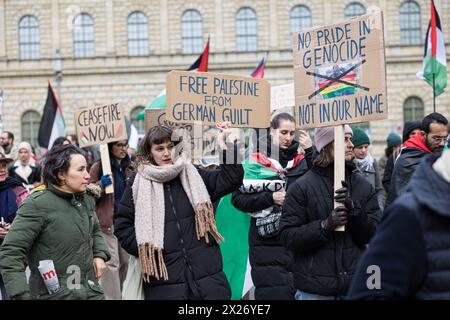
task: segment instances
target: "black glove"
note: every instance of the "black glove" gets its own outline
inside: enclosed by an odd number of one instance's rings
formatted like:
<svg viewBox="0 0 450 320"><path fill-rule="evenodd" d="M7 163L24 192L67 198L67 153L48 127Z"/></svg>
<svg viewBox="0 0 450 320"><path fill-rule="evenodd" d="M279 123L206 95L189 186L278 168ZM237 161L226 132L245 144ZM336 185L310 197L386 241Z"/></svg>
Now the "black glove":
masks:
<svg viewBox="0 0 450 320"><path fill-rule="evenodd" d="M335 229L340 226L346 225L347 223L347 218L348 210L347 208L343 206L338 206L340 207L335 208L330 214L327 219L323 220L321 223L322 228L329 231L333 231Z"/></svg>
<svg viewBox="0 0 450 320"><path fill-rule="evenodd" d="M335 191L335 198L334 196L335 201L344 205L348 210L348 211L352 211L354 206L353 205L353 201L352 201L347 182L345 181L341 181L343 187Z"/></svg>

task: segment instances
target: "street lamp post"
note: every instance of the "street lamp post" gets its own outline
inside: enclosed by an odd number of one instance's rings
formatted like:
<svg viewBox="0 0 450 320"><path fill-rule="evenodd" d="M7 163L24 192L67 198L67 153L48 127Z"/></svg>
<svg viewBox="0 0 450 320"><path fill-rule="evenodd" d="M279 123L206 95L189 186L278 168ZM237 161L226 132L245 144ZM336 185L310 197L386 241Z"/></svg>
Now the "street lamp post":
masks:
<svg viewBox="0 0 450 320"><path fill-rule="evenodd" d="M56 76L57 96L58 101L61 106L61 92L62 72L62 60L61 56L60 51L61 50L57 49L53 60L53 66Z"/></svg>

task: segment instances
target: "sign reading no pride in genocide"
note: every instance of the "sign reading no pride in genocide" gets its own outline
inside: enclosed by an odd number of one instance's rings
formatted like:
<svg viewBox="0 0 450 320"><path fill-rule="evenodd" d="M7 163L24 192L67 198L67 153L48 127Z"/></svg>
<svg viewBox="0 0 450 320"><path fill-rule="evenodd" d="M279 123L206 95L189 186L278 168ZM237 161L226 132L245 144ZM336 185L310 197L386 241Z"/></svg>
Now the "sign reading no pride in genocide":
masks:
<svg viewBox="0 0 450 320"><path fill-rule="evenodd" d="M194 123L206 125L214 125L218 122L229 121L232 127L268 128L270 120L270 84L264 80L230 75L179 71L170 71L167 76L167 101L166 112L167 120L179 123Z"/></svg>
<svg viewBox="0 0 450 320"><path fill-rule="evenodd" d="M118 103L103 105L86 108L76 113L75 117L77 129L77 134L80 146L85 147L97 144L105 144L111 142L127 139L127 135L125 119L125 114L122 106Z"/></svg>
<svg viewBox="0 0 450 320"><path fill-rule="evenodd" d="M382 12L375 13L353 18L344 22L300 31L294 34L293 42L295 97L295 113L297 126L302 129L382 119L388 118L386 94L386 79Z"/></svg>

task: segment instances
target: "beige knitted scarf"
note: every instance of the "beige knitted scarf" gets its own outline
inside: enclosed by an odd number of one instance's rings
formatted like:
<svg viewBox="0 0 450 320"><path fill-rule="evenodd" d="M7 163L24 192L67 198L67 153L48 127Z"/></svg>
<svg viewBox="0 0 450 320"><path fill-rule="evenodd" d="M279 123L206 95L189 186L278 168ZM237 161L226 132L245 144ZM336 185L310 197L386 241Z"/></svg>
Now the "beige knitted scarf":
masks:
<svg viewBox="0 0 450 320"><path fill-rule="evenodd" d="M202 237L209 243L208 231L218 243L224 240L217 230L212 203L206 187L200 175L194 166L187 159L186 155L182 154L173 165L165 166L159 166L148 164L138 166L136 177L132 186L133 196L135 207L135 229L139 252L139 257L144 279L148 283L151 276L160 279L168 280L168 273L163 259L165 214L164 192L163 183L170 181L179 176L184 190L195 212L196 231L198 241Z"/></svg>

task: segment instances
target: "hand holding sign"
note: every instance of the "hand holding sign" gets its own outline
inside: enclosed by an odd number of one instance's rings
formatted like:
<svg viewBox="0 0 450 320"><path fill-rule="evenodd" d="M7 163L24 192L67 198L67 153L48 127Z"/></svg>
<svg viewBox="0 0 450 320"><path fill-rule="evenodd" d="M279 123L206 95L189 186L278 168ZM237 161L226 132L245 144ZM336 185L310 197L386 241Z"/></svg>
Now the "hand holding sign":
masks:
<svg viewBox="0 0 450 320"><path fill-rule="evenodd" d="M300 146L305 150L311 148L312 146L312 141L308 133L304 130L299 130L299 135L300 133L299 140Z"/></svg>

